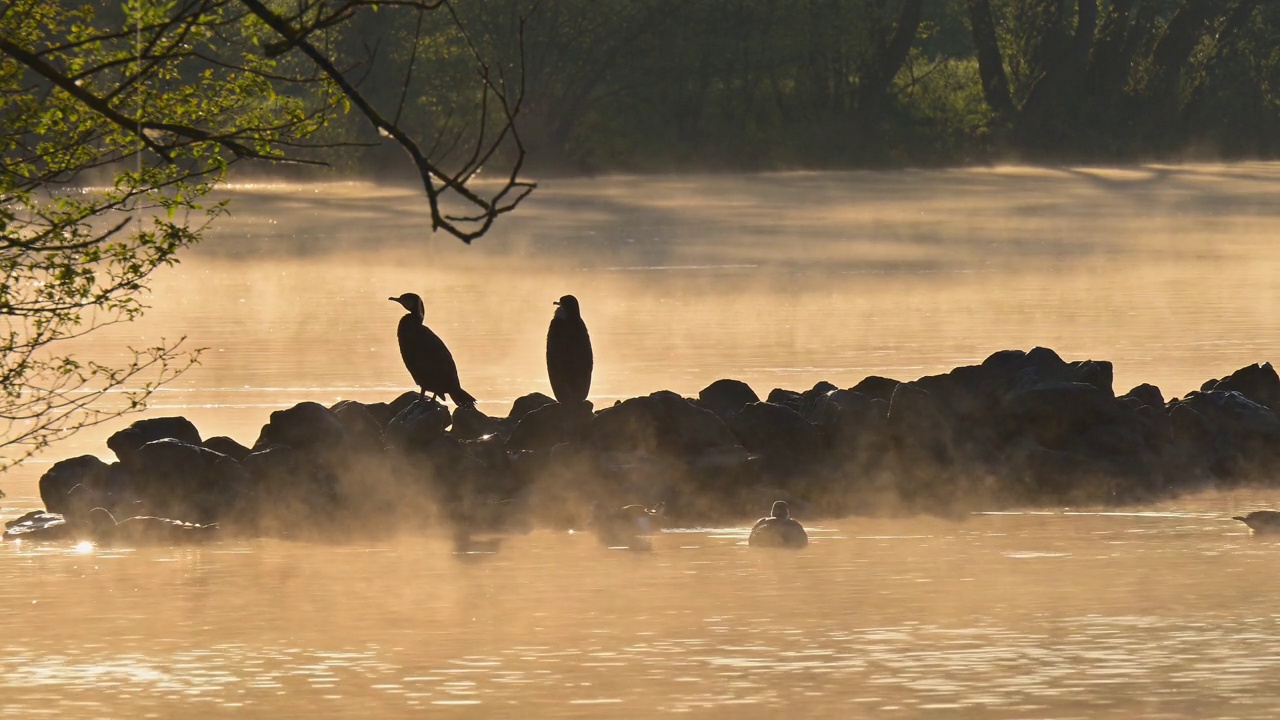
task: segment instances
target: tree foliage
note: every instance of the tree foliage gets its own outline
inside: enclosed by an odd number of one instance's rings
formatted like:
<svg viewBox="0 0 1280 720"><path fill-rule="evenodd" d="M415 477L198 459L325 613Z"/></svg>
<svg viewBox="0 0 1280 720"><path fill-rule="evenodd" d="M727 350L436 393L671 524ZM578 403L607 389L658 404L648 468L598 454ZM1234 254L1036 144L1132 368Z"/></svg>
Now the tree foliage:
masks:
<svg viewBox="0 0 1280 720"><path fill-rule="evenodd" d="M381 136L403 148L423 186L436 228L468 242L486 232L498 216L513 209L533 187L519 176L525 152L513 124L522 98L518 64L493 68L444 2L323 0L282 3L254 0L129 0L123 4L12 0L0 3L0 266L5 276L0 289L0 441L4 464L15 462L72 432L140 408L155 389L198 361L179 339L130 350L125 360L98 360L83 355L83 337L106 326L135 319L143 310L142 294L155 271L173 264L225 207L206 198L236 162L255 161L304 165L325 164L338 149ZM456 84L436 101L414 97L412 111L429 116L406 125L409 96L440 56L467 68L444 73ZM390 102L363 87L381 53L399 60ZM347 116L356 115L369 130L361 141ZM480 170L496 173L496 182L478 183Z"/></svg>

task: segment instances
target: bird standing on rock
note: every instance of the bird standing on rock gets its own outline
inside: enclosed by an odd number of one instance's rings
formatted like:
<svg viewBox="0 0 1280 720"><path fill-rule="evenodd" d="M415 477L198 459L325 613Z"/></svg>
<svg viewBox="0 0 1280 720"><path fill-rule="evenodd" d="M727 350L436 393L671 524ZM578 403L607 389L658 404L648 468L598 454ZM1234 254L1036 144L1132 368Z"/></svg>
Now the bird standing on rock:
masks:
<svg viewBox="0 0 1280 720"><path fill-rule="evenodd" d="M546 358L549 378L556 400L563 405L578 405L586 400L589 392L593 367L593 357L589 333L582 319L578 300L573 295L565 295L553 304L558 306L551 321L547 337Z"/></svg>
<svg viewBox="0 0 1280 720"><path fill-rule="evenodd" d="M421 398L425 398L427 392L431 392L433 402L439 395L446 395L460 407L472 407L477 400L461 388L455 362L450 352L441 339L424 324L425 310L422 299L414 293L405 293L400 296L387 298L404 306L408 313L399 320L397 334L401 356L414 381L421 387Z"/></svg>

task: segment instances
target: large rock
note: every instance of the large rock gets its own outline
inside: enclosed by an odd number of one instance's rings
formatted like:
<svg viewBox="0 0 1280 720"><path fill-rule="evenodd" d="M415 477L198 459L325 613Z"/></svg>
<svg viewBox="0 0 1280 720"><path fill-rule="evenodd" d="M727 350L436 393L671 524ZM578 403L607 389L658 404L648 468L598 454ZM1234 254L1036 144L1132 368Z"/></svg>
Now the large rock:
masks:
<svg viewBox="0 0 1280 720"><path fill-rule="evenodd" d="M227 436L216 436L204 439L200 444L202 447L227 456L239 462L253 452L250 448L246 447L237 441Z"/></svg>
<svg viewBox="0 0 1280 720"><path fill-rule="evenodd" d="M334 405L330 410L342 427L344 439L352 446L368 452L372 452L381 449L383 428L389 418L385 421L379 420L387 406L381 402L372 406L357 401L345 400Z"/></svg>
<svg viewBox="0 0 1280 720"><path fill-rule="evenodd" d="M527 414L539 408L557 402L552 398L540 392L535 392L520 397L515 400L507 418L508 425L514 426Z"/></svg>
<svg viewBox="0 0 1280 720"><path fill-rule="evenodd" d="M825 394L820 402L815 405L814 414L816 424L823 430L832 448L841 454L846 456L862 454L868 446L881 440L886 426L889 403L849 390L834 390Z"/></svg>
<svg viewBox="0 0 1280 720"><path fill-rule="evenodd" d="M586 403L567 405L554 402L538 408L524 415L511 432L507 445L507 450L523 450L542 451L549 450L557 444L581 440L592 420L590 405Z"/></svg>
<svg viewBox="0 0 1280 720"><path fill-rule="evenodd" d="M672 456L695 457L712 448L738 444L737 440L720 418L710 411L696 406L676 394L663 391L647 396L629 399L598 412L590 424L590 437L596 446L607 451L628 452L649 452Z"/></svg>
<svg viewBox="0 0 1280 720"><path fill-rule="evenodd" d="M723 420L727 420L748 404L759 402L759 397L746 383L733 379L722 379L714 382L707 387L700 391L698 399L700 405L714 413Z"/></svg>
<svg viewBox="0 0 1280 720"><path fill-rule="evenodd" d="M162 439L171 438L192 445L199 445L201 441L200 435L193 423L183 417L161 417L136 421L127 428L117 432L108 438L107 445L121 461L125 461L134 452L149 442Z"/></svg>
<svg viewBox="0 0 1280 720"><path fill-rule="evenodd" d="M1280 378L1269 362L1247 366L1238 370L1214 384L1212 390L1216 392L1238 392L1246 398L1275 412L1280 412Z"/></svg>
<svg viewBox="0 0 1280 720"><path fill-rule="evenodd" d="M254 485L238 462L228 457L202 447L171 439L163 439L149 443L138 449L122 467L129 480L131 493L144 511L137 513L202 524L219 521L252 494Z"/></svg>
<svg viewBox="0 0 1280 720"><path fill-rule="evenodd" d="M825 456L826 444L821 430L794 410L785 406L768 403L754 403L747 406L730 421L730 428L742 446L749 451L762 454L773 463L801 465L807 466Z"/></svg>
<svg viewBox="0 0 1280 720"><path fill-rule="evenodd" d="M93 494L105 492L109 468L107 464L95 456L84 455L57 462L40 477L39 484L39 492L47 512L65 514L73 512L76 504L72 497L73 491L88 491Z"/></svg>
<svg viewBox="0 0 1280 720"><path fill-rule="evenodd" d="M1165 405L1165 400L1162 393L1158 387L1150 384L1143 383L1133 388L1120 398L1132 399L1136 402L1138 407L1146 406L1163 409Z"/></svg>
<svg viewBox="0 0 1280 720"><path fill-rule="evenodd" d="M474 406L458 407L453 413L451 434L461 440L473 440L499 433L503 430L502 423L497 419L488 416Z"/></svg>
<svg viewBox="0 0 1280 720"><path fill-rule="evenodd" d="M868 376L854 386L850 390L867 396L873 399L880 399L888 402L900 381L878 376Z"/></svg>
<svg viewBox="0 0 1280 720"><path fill-rule="evenodd" d="M452 421L448 408L437 402L429 400L419 400L405 408L388 423L384 431L384 440L387 447L404 452L425 449L443 434Z"/></svg>
<svg viewBox="0 0 1280 720"><path fill-rule="evenodd" d="M1051 449L1062 449L1071 439L1093 426L1105 424L1116 418L1121 406L1110 394L1091 384L1068 382L1049 382L1015 390L1004 398L1003 411L1017 433L1030 436L1043 447Z"/></svg>
<svg viewBox="0 0 1280 720"><path fill-rule="evenodd" d="M247 456L242 464L243 468L253 479L263 500L262 506L264 513L269 513L277 523L282 522L287 525L306 521L327 513L335 507L340 480L333 468L315 454L286 445L274 445Z"/></svg>
<svg viewBox="0 0 1280 720"><path fill-rule="evenodd" d="M287 409L272 412L268 424L264 425L253 447L255 451L265 449L273 445L284 445L299 449L321 448L330 449L340 446L345 438L345 431L342 423L334 413L324 406L314 402L306 401Z"/></svg>

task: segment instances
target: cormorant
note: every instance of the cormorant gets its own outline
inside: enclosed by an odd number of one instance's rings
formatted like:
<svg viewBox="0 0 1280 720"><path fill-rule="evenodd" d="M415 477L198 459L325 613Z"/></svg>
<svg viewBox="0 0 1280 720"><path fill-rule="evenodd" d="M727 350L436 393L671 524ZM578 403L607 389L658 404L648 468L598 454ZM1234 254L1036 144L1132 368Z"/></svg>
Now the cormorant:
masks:
<svg viewBox="0 0 1280 720"><path fill-rule="evenodd" d="M770 517L762 518L753 526L747 543L752 546L798 548L806 546L808 541L807 534L799 522L790 517L787 502L779 500L773 503Z"/></svg>
<svg viewBox="0 0 1280 720"><path fill-rule="evenodd" d="M401 357L414 380L421 388L421 398L425 398L427 392L431 392L433 402L439 395L446 395L460 407L469 407L475 405L476 399L460 387L456 365L450 352L441 339L424 324L425 309L422 299L414 293L405 293L400 296L387 298L402 305L408 312L399 322L397 332Z"/></svg>
<svg viewBox="0 0 1280 720"><path fill-rule="evenodd" d="M558 306L551 321L547 337L546 358L549 378L556 400L563 405L578 405L586 400L589 392L593 367L593 357L590 339L587 328L581 317L579 302L573 295L566 295L553 304Z"/></svg>

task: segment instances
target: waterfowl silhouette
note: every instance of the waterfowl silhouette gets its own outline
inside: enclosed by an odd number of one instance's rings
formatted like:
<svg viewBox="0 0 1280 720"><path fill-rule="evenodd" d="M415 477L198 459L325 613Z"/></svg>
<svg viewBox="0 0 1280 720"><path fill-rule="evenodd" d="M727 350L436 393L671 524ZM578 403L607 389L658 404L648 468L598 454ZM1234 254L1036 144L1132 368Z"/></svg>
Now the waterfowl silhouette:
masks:
<svg viewBox="0 0 1280 720"><path fill-rule="evenodd" d="M586 400L589 392L593 367L593 357L591 343L587 328L581 317L579 301L572 295L565 295L553 304L558 306L551 321L547 335L546 356L548 374L555 398L561 404L579 404Z"/></svg>
<svg viewBox="0 0 1280 720"><path fill-rule="evenodd" d="M806 546L808 542L807 534L799 522L790 517L787 502L779 500L773 503L770 517L761 518L753 527L748 540L749 545L765 547L798 548Z"/></svg>
<svg viewBox="0 0 1280 720"><path fill-rule="evenodd" d="M1231 519L1240 521L1246 524L1254 534L1280 534L1280 511L1265 510L1252 512L1244 516L1235 516Z"/></svg>
<svg viewBox="0 0 1280 720"><path fill-rule="evenodd" d="M421 389L421 398L425 399L427 391L431 393L433 402L439 395L446 395L460 407L473 407L476 399L460 387L456 365L450 352L441 339L424 324L425 310L422 299L414 293L405 293L400 296L388 298L404 307L409 312L399 320L397 335L402 359L414 380Z"/></svg>
<svg viewBox="0 0 1280 720"><path fill-rule="evenodd" d="M647 536L661 532L666 503L660 502L650 508L639 504L632 504L617 508L608 508L598 503L593 506L592 523L597 536L601 542L609 546L623 546L635 549L650 549Z"/></svg>

